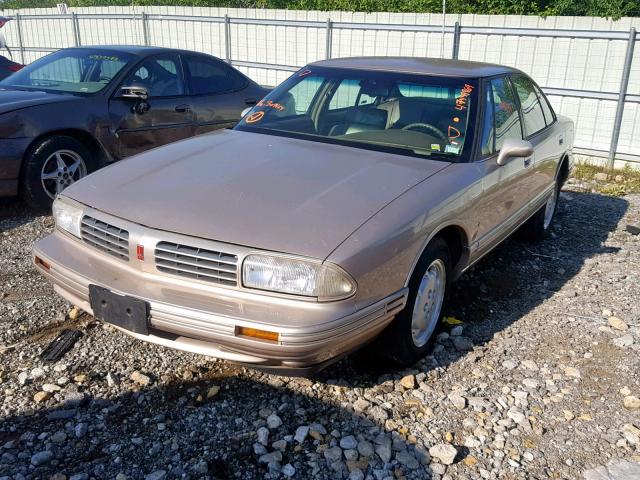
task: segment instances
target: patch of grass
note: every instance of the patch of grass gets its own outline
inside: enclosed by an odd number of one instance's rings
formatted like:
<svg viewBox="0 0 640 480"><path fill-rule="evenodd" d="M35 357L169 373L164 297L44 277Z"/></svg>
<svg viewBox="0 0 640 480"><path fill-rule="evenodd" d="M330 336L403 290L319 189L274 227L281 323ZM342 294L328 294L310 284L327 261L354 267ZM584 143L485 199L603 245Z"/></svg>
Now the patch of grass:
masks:
<svg viewBox="0 0 640 480"><path fill-rule="evenodd" d="M572 174L572 178L582 184L580 188L612 196L621 196L631 193L640 193L640 169L634 169L628 164L623 168L619 168L610 170L605 166L587 162L578 162L574 167Z"/></svg>

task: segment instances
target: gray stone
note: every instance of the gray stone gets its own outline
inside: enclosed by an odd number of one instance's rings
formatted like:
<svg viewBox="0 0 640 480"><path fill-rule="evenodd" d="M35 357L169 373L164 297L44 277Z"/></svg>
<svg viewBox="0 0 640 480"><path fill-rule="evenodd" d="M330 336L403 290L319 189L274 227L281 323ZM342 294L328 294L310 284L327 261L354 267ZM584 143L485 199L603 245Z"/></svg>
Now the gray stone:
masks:
<svg viewBox="0 0 640 480"><path fill-rule="evenodd" d="M159 469L152 472L144 476L145 480L163 480L166 476L167 472L164 470Z"/></svg>
<svg viewBox="0 0 640 480"><path fill-rule="evenodd" d="M89 479L89 475L86 473L77 473L79 474L75 474L70 477L69 476L69 480L87 480Z"/></svg>
<svg viewBox="0 0 640 480"><path fill-rule="evenodd" d="M292 477L295 475L296 471L295 467L289 463L289 464L284 465L281 470L281 472L284 476L288 477Z"/></svg>
<svg viewBox="0 0 640 480"><path fill-rule="evenodd" d="M260 427L257 431L257 436L258 442L265 446L268 445L269 431L266 427Z"/></svg>
<svg viewBox="0 0 640 480"><path fill-rule="evenodd" d="M373 446L370 442L366 441L359 441L358 444L357 449L360 455L364 457L370 457L374 454L374 450Z"/></svg>
<svg viewBox="0 0 640 480"><path fill-rule="evenodd" d="M279 462L282 460L282 454L281 452L276 450L277 451L270 452L262 455L258 458L259 463L267 464L271 464Z"/></svg>
<svg viewBox="0 0 640 480"><path fill-rule="evenodd" d="M469 351L473 349L473 343L471 339L467 337L461 336L455 336L457 337L452 337L452 341L455 349L458 351Z"/></svg>
<svg viewBox="0 0 640 480"><path fill-rule="evenodd" d="M395 457L398 462L403 465L410 469L415 469L419 467L419 463L413 454L409 453L409 452L405 450L397 453Z"/></svg>
<svg viewBox="0 0 640 480"><path fill-rule="evenodd" d="M275 429L281 426L283 422L282 421L280 417L274 413L270 415L269 415L266 420L267 422L267 426L271 429Z"/></svg>
<svg viewBox="0 0 640 480"><path fill-rule="evenodd" d="M358 444L358 442L353 435L348 435L350 436L343 437L340 441L340 447L343 449L353 449L357 448Z"/></svg>
<svg viewBox="0 0 640 480"><path fill-rule="evenodd" d="M380 458L384 463L388 463L391 459L392 452L391 447L389 444L380 444L375 446L375 452Z"/></svg>
<svg viewBox="0 0 640 480"><path fill-rule="evenodd" d="M595 468L584 472L584 480L638 480L640 477L640 463L631 462L626 460L612 460L609 464L601 466Z"/></svg>
<svg viewBox="0 0 640 480"><path fill-rule="evenodd" d="M303 443L307 437L309 433L310 428L307 426L301 426L297 428L294 436L294 440L299 443Z"/></svg>
<svg viewBox="0 0 640 480"><path fill-rule="evenodd" d="M630 346L634 343L634 339L632 335L631 334L627 334L620 337L613 339L612 342L614 345L621 348Z"/></svg>
<svg viewBox="0 0 640 480"><path fill-rule="evenodd" d="M334 446L324 451L324 456L328 463L332 463L341 460L342 456L342 450L339 446Z"/></svg>
<svg viewBox="0 0 640 480"><path fill-rule="evenodd" d="M348 480L364 480L365 476L361 469L355 469L351 471L349 475Z"/></svg>
<svg viewBox="0 0 640 480"><path fill-rule="evenodd" d="M49 451L42 451L36 453L32 455L30 460L31 464L35 466L39 466L47 463L53 459L53 453Z"/></svg>
<svg viewBox="0 0 640 480"><path fill-rule="evenodd" d="M457 454L457 449L451 444L442 443L432 446L429 450L429 454L434 458L438 460L445 465L449 465L453 463Z"/></svg>
<svg viewBox="0 0 640 480"><path fill-rule="evenodd" d="M467 403L466 398L461 395L455 392L453 392L448 395L448 398L451 402L456 408L461 410L465 408Z"/></svg>
<svg viewBox="0 0 640 480"><path fill-rule="evenodd" d="M78 438L83 438L87 433L88 429L88 425L85 423L79 423L75 426L74 430L75 436Z"/></svg>
<svg viewBox="0 0 640 480"><path fill-rule="evenodd" d="M281 440L274 441L272 444L272 448L282 451L286 450L287 444L287 442L286 441L281 439Z"/></svg>

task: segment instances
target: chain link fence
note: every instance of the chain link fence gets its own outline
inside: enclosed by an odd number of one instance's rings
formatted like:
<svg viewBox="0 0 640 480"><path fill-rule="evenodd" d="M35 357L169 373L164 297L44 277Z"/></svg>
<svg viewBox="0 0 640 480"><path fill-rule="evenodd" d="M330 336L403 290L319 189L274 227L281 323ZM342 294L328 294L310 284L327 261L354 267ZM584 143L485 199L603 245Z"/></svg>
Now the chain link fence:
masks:
<svg viewBox="0 0 640 480"><path fill-rule="evenodd" d="M610 165L616 160L640 163L640 56L636 44L639 38L633 25L628 31L554 28L529 28L505 26L468 26L457 22L445 26L439 25L362 21L334 21L330 14L312 19L286 18L289 12L277 18L252 18L248 16L174 14L137 11L130 13L64 13L13 14L13 29L5 28L8 42L21 62L28 63L47 53L64 47L100 44L125 44L150 45L201 51L225 59L262 84L276 85L301 66L319 59L360 55L443 57L499 63L519 68L531 75L542 87L559 113L569 116L576 122L575 153L607 158Z"/></svg>

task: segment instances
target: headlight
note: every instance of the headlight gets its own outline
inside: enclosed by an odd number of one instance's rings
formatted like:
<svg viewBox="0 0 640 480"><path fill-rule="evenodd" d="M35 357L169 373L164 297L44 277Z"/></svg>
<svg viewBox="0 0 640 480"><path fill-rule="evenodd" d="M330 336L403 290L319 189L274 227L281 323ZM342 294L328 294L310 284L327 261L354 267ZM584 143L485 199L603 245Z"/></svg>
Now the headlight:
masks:
<svg viewBox="0 0 640 480"><path fill-rule="evenodd" d="M67 198L58 196L53 202L52 211L55 222L57 227L68 232L77 237L80 237L80 227L83 211L81 207L68 199Z"/></svg>
<svg viewBox="0 0 640 480"><path fill-rule="evenodd" d="M262 255L248 255L243 262L243 283L245 287L303 296L316 297L322 301L335 300L351 296L355 291L355 282L343 271L337 266L318 263L311 261L278 256Z"/></svg>

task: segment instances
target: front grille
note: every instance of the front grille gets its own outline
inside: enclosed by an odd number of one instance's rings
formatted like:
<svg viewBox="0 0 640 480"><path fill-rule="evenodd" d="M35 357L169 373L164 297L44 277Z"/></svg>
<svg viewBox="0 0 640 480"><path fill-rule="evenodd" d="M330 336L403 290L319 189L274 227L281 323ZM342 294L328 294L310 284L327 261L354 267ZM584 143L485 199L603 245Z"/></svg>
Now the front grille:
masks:
<svg viewBox="0 0 640 480"><path fill-rule="evenodd" d="M82 217L81 226L81 235L84 242L104 252L121 259L127 261L129 260L129 232L125 230L96 219L86 215Z"/></svg>
<svg viewBox="0 0 640 480"><path fill-rule="evenodd" d="M237 256L230 254L179 244L167 242L160 242L156 246L155 255L156 268L162 272L198 280L229 286L237 286Z"/></svg>

